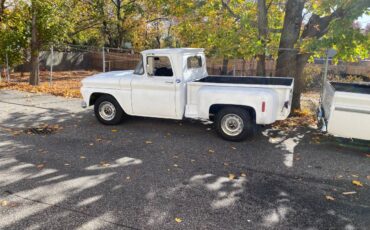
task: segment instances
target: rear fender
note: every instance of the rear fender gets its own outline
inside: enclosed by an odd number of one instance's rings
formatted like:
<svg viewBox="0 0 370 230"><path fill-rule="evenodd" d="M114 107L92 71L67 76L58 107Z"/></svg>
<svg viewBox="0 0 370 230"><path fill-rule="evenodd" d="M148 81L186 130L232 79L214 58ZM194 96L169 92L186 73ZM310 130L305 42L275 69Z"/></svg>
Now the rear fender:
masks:
<svg viewBox="0 0 370 230"><path fill-rule="evenodd" d="M278 96L277 93L272 90L266 89L249 88L227 87L214 87L208 86L199 90L198 95L199 101L198 105L199 117L202 119L209 119L210 115L210 109L212 105L242 106L253 108L255 112L255 118L257 124L270 124L276 121L277 113L278 110L277 105L278 104L277 100ZM265 107L263 112L263 102Z"/></svg>

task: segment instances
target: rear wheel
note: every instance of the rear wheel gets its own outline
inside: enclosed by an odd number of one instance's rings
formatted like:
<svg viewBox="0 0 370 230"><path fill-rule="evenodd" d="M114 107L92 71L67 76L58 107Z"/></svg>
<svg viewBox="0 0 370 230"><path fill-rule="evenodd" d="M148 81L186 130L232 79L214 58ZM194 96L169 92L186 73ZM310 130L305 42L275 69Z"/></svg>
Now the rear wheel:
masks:
<svg viewBox="0 0 370 230"><path fill-rule="evenodd" d="M94 111L97 118L100 122L106 125L115 125L121 123L123 119L124 113L124 112L118 103L115 98L109 95L103 95L97 99L94 105Z"/></svg>
<svg viewBox="0 0 370 230"><path fill-rule="evenodd" d="M248 136L252 136L253 134L254 122L251 116L248 111L242 108L236 107L225 107L218 112L216 116L216 128L217 132L223 139L231 141L240 141L245 140Z"/></svg>

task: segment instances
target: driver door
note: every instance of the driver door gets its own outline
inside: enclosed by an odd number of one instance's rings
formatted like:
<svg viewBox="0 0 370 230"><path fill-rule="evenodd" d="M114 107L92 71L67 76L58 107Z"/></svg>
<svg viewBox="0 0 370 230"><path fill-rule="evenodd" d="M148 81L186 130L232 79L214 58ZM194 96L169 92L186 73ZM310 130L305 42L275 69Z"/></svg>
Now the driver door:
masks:
<svg viewBox="0 0 370 230"><path fill-rule="evenodd" d="M176 92L174 76L171 63L169 56L148 56L144 62L146 67L144 73L141 75L135 75L131 83L132 93L132 104L133 114L139 116L166 118L176 118L175 97L175 92Z"/></svg>

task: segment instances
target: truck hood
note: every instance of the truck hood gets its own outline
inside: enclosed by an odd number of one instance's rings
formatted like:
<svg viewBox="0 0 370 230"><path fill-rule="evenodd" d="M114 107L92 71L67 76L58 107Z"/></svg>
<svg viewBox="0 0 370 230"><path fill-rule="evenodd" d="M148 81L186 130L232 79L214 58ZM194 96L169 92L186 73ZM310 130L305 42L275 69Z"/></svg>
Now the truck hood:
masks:
<svg viewBox="0 0 370 230"><path fill-rule="evenodd" d="M84 87L105 88L114 89L118 89L120 86L120 80L123 78L127 78L131 77L134 71L132 70L128 70L124 71L115 71L103 73L100 73L86 78L82 80L82 86Z"/></svg>

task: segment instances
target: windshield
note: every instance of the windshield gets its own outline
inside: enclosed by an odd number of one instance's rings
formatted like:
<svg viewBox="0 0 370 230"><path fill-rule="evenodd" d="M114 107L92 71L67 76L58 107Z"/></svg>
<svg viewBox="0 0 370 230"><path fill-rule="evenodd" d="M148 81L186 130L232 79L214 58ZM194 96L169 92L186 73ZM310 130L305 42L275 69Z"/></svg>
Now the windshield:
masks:
<svg viewBox="0 0 370 230"><path fill-rule="evenodd" d="M142 55L140 59L140 60L136 67L134 71L134 74L140 75L144 74L143 59Z"/></svg>

